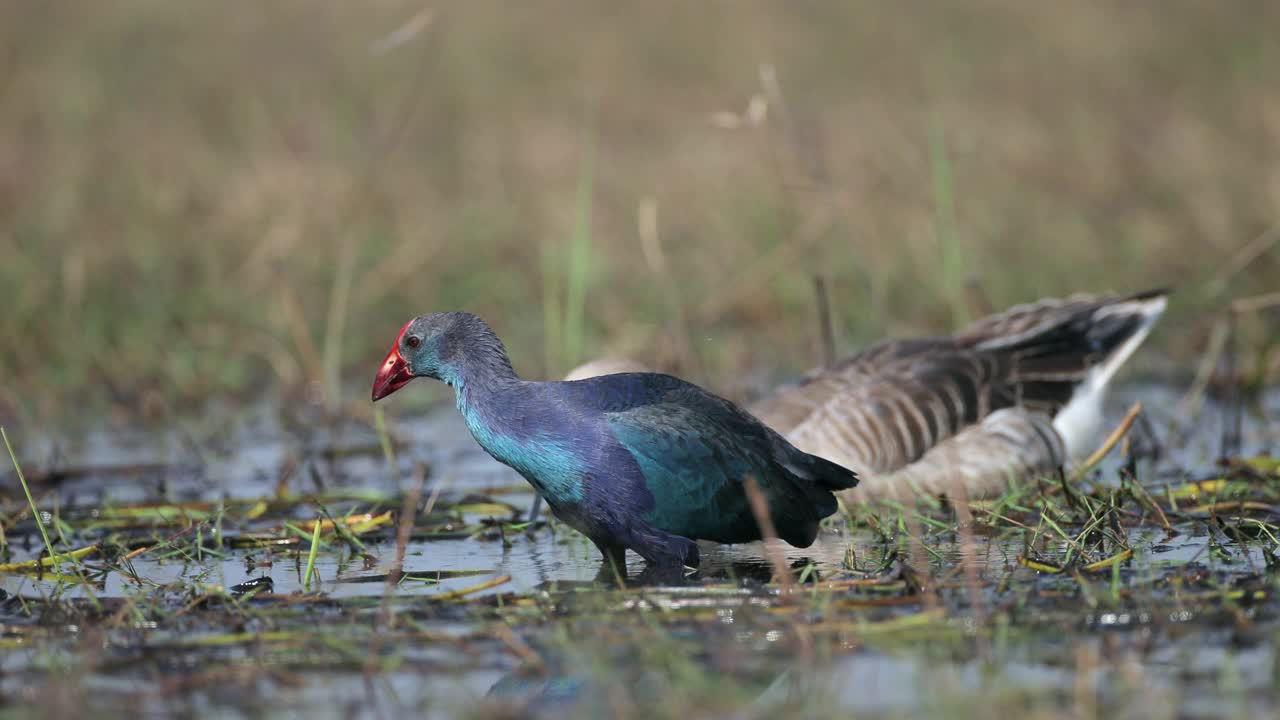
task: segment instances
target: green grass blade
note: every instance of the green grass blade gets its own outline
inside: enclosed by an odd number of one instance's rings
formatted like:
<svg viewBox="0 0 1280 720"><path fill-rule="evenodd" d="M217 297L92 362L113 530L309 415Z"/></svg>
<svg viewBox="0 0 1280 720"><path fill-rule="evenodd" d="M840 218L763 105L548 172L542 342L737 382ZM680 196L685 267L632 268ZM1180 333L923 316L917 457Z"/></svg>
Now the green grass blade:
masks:
<svg viewBox="0 0 1280 720"><path fill-rule="evenodd" d="M929 144L936 212L935 225L938 245L942 287L946 294L946 301L951 308L953 325L958 328L968 322L968 310L963 296L964 276L964 262L958 239L955 206L953 173L945 135L940 122L934 122L931 127Z"/></svg>
<svg viewBox="0 0 1280 720"><path fill-rule="evenodd" d="M308 558L303 577L304 589L310 589L311 581L314 574L315 567L315 563L318 552L321 530L322 517L318 514L314 524Z"/></svg>
<svg viewBox="0 0 1280 720"><path fill-rule="evenodd" d="M576 365L580 360L584 331L586 298L591 255L595 144L594 133L589 133L583 159L576 200L575 222L570 245L564 324L564 362L568 366Z"/></svg>
<svg viewBox="0 0 1280 720"><path fill-rule="evenodd" d="M0 426L0 436L3 440L29 504L36 524L38 528L51 562L56 564L56 555L53 550L48 534L40 515L38 508L30 491L23 472L12 448L4 428Z"/></svg>

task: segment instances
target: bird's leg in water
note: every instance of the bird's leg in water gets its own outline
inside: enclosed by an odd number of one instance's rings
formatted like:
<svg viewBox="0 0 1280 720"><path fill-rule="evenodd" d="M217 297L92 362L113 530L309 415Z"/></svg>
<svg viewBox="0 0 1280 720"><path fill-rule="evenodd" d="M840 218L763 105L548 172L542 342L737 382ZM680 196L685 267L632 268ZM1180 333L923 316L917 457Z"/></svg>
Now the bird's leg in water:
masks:
<svg viewBox="0 0 1280 720"><path fill-rule="evenodd" d="M672 534L633 520L625 535L624 541L628 547L644 558L650 565L665 567L680 571L685 567L697 568L700 562L700 555L697 543L688 538Z"/></svg>
<svg viewBox="0 0 1280 720"><path fill-rule="evenodd" d="M606 582L625 581L627 577L627 570L625 558L626 547L622 545L611 544L597 540L592 540L604 558L597 577L597 581Z"/></svg>

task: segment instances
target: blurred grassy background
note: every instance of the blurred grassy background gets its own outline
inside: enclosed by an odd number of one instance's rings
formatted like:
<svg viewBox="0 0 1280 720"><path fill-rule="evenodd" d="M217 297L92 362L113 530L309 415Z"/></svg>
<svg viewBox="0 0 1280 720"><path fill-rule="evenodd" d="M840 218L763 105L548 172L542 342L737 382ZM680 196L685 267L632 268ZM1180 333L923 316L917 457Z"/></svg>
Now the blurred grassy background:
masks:
<svg viewBox="0 0 1280 720"><path fill-rule="evenodd" d="M493 323L526 376L556 376L581 359L609 352L637 355L732 393L751 373L794 373L815 360L814 275L827 277L842 353L881 335L946 331L967 317L965 285L974 282L996 307L1054 294L1176 285L1176 305L1153 345L1187 365L1204 341L1205 315L1231 297L1277 289L1280 251L1266 236L1280 209L1279 5L1267 2L779 2L518 3L274 2L239 5L140 0L108 3L4 3L0 17L0 415L46 418L90 408L165 417L213 397L249 399L263 392L364 404L370 378L403 321L430 309L469 309ZM1275 322L1258 315L1242 328L1255 341L1270 345Z"/></svg>

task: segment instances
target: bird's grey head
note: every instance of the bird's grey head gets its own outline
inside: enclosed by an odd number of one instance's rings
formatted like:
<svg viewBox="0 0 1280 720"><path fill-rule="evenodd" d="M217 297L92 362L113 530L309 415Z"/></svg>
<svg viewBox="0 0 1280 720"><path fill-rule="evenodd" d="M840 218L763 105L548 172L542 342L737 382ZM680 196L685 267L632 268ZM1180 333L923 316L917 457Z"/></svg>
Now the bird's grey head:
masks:
<svg viewBox="0 0 1280 720"><path fill-rule="evenodd" d="M402 328L375 379L372 396L375 401L390 394L417 377L437 379L456 387L469 380L486 380L514 375L504 347L501 342L484 321L472 314L463 312L427 313L413 319Z"/></svg>

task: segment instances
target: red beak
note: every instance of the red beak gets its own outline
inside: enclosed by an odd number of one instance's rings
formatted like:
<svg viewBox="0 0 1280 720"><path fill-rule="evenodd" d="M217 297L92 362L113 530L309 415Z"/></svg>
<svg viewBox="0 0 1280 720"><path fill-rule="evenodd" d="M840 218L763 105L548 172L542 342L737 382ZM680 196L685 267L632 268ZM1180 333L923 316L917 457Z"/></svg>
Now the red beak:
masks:
<svg viewBox="0 0 1280 720"><path fill-rule="evenodd" d="M384 361L375 378L372 390L372 401L377 401L389 395L414 379L407 363L400 354L398 349L399 339Z"/></svg>

